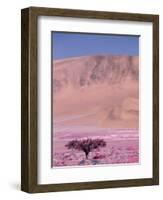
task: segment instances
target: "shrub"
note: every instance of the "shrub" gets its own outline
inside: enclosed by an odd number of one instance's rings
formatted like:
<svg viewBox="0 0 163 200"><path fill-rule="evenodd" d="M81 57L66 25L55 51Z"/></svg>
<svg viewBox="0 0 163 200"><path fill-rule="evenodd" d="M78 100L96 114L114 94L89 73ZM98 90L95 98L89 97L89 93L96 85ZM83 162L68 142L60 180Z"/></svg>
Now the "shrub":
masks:
<svg viewBox="0 0 163 200"><path fill-rule="evenodd" d="M68 149L75 149L81 151L83 151L85 154L87 160L88 158L88 154L95 149L97 149L101 147L105 147L106 146L106 142L102 139L93 139L87 138L89 139L73 140L69 142L65 145Z"/></svg>

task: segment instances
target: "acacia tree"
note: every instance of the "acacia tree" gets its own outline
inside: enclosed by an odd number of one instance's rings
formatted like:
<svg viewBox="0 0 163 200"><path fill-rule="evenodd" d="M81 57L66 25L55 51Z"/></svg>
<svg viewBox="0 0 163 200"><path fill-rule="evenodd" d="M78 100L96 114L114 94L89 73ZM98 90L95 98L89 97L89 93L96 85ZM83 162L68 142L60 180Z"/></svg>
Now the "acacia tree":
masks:
<svg viewBox="0 0 163 200"><path fill-rule="evenodd" d="M73 140L68 142L65 146L69 149L75 149L81 151L83 151L85 154L87 160L88 158L88 154L95 149L97 149L101 147L105 147L106 146L106 142L102 139L93 139L87 138L89 139Z"/></svg>

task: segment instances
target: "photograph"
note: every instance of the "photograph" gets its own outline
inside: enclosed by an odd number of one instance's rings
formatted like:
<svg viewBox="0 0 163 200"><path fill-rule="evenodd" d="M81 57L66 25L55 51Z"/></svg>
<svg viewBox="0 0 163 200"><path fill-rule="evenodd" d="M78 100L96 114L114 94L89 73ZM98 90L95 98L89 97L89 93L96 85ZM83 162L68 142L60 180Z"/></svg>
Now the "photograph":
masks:
<svg viewBox="0 0 163 200"><path fill-rule="evenodd" d="M140 111L139 106L140 99L139 92L139 35L126 35L110 34L67 32L51 31L51 52L52 68L51 93L52 103L51 107L52 125L52 149L51 154L52 162L52 168L59 167L89 167L105 165L109 166L124 165L135 165L140 164L141 157L140 146L140 132L139 115Z"/></svg>
<svg viewBox="0 0 163 200"><path fill-rule="evenodd" d="M140 13L102 11L75 9L68 9L41 7L29 7L21 10L21 120L21 190L30 193L50 192L112 188L123 187L153 186L159 184L159 15Z"/></svg>

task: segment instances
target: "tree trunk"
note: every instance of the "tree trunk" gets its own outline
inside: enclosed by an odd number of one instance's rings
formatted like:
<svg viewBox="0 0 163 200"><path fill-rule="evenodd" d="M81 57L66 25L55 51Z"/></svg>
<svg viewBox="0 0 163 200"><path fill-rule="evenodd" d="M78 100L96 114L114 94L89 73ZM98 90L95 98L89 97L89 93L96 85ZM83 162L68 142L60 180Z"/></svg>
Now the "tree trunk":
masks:
<svg viewBox="0 0 163 200"><path fill-rule="evenodd" d="M87 158L88 160L88 156L89 152L85 151L86 160Z"/></svg>

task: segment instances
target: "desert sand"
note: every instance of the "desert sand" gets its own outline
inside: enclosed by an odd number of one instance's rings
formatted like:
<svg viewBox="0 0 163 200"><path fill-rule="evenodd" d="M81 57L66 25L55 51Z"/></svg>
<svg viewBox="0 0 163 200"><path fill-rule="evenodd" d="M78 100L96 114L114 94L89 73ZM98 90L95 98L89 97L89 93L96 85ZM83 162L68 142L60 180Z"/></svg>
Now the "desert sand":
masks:
<svg viewBox="0 0 163 200"><path fill-rule="evenodd" d="M137 56L122 56L100 55L93 56L78 57L54 61L53 64L53 156L52 167L78 166L108 164L133 164L139 162L139 126L138 122L139 110L139 61ZM82 151L72 150L66 148L66 144L73 140L83 140L86 138L96 139L98 138L104 140L106 144L105 148L95 150L90 153L87 160Z"/></svg>
<svg viewBox="0 0 163 200"><path fill-rule="evenodd" d="M71 58L55 61L53 63L53 107L54 119L53 123L60 126L79 126L83 125L96 126L102 128L138 128L139 104L138 97L139 99L139 86L138 82L139 78L139 60L137 56L122 56L100 55L93 56L88 56Z"/></svg>

